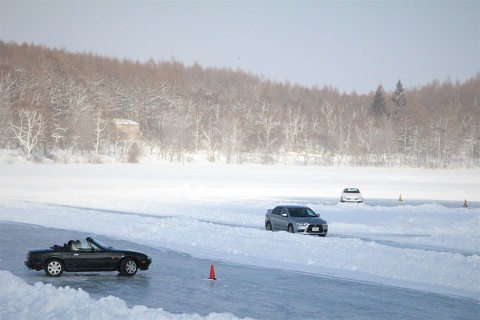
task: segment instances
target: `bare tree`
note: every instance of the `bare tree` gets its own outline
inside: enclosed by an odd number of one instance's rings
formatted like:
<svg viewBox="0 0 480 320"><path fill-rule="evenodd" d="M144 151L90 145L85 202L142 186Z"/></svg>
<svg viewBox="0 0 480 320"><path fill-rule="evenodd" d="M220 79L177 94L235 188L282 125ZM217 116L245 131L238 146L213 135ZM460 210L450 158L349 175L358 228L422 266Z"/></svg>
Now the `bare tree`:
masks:
<svg viewBox="0 0 480 320"><path fill-rule="evenodd" d="M403 113L404 115L401 120L397 127L397 137L400 142L401 146L401 152L403 155L403 162L408 164L409 159L412 154L412 146L413 134L412 132L414 128L412 118L410 113Z"/></svg>
<svg viewBox="0 0 480 320"><path fill-rule="evenodd" d="M215 159L215 154L220 143L219 140L220 132L215 128L211 125L210 125L204 130L203 131L203 135L204 139L203 141L207 151L207 160L210 162L215 162L216 158Z"/></svg>
<svg viewBox="0 0 480 320"><path fill-rule="evenodd" d="M0 81L0 147L4 148L6 146L10 136L11 136L9 122L11 118L10 109L11 111L11 102L13 93L13 89L15 82L12 78L10 74L5 74Z"/></svg>
<svg viewBox="0 0 480 320"><path fill-rule="evenodd" d="M189 109L191 110L192 117L194 125L193 130L193 136L194 140L195 152L198 152L198 149L201 136L202 126L203 121L205 117L206 112L206 108L204 105L198 104L195 103L191 101L189 105Z"/></svg>
<svg viewBox="0 0 480 320"><path fill-rule="evenodd" d="M371 117L364 122L364 126L360 126L356 128L356 132L358 141L360 142L361 150L363 150L364 158L364 164L368 166L371 164L371 157L374 152L374 147L379 134L379 130L376 125L375 118Z"/></svg>
<svg viewBox="0 0 480 320"><path fill-rule="evenodd" d="M329 155L330 161L326 161L333 165L333 156L335 152L334 142L335 138L335 119L336 109L333 104L326 100L324 100L320 107L320 111L323 116L323 120L322 127L324 128L321 135L320 134L321 139L321 143L323 146L323 154L327 153Z"/></svg>
<svg viewBox="0 0 480 320"><path fill-rule="evenodd" d="M334 117L335 129L335 138L334 142L336 146L336 150L337 162L338 165L342 164L352 142L353 138L353 126L356 115L356 113L351 111L346 105L342 105L337 107L337 112Z"/></svg>
<svg viewBox="0 0 480 320"><path fill-rule="evenodd" d="M17 110L16 117L10 122L10 126L14 134L14 137L18 140L19 144L23 147L26 154L27 161L31 156L33 150L36 148L43 137L43 133L45 129L46 125L45 119L39 111L34 109L21 108Z"/></svg>
<svg viewBox="0 0 480 320"><path fill-rule="evenodd" d="M237 162L240 162L240 149L241 147L243 130L241 117L237 113L232 112L224 122L220 126L221 146L221 150L225 156L227 163L232 163L235 155Z"/></svg>
<svg viewBox="0 0 480 320"><path fill-rule="evenodd" d="M266 165L269 161L273 146L276 141L276 133L275 129L279 126L276 115L264 101L261 108L259 116L257 122L257 135L259 146L259 150L261 153L261 162Z"/></svg>
<svg viewBox="0 0 480 320"><path fill-rule="evenodd" d="M477 165L479 165L475 163L475 152L478 158L478 147L480 144L480 124L472 124L465 132L463 147L467 156L466 161L467 167L473 168Z"/></svg>
<svg viewBox="0 0 480 320"><path fill-rule="evenodd" d="M302 155L303 159L303 163L305 166L308 165L309 159L314 151L315 145L315 133L317 130L317 122L315 118L310 121L304 116L300 119L299 126L299 130L300 134L298 137L298 142L295 143L298 145L297 153Z"/></svg>
<svg viewBox="0 0 480 320"><path fill-rule="evenodd" d="M108 122L104 116L102 111L103 110L99 109L95 112L95 127L94 131L95 139L95 151L97 155L100 153L100 147L102 140L102 138L108 126Z"/></svg>
<svg viewBox="0 0 480 320"><path fill-rule="evenodd" d="M293 110L293 107L288 107L285 117L287 117L283 123L283 128L284 150L284 163L287 163L289 153L296 150L296 146L299 127L300 118L300 114L299 110Z"/></svg>

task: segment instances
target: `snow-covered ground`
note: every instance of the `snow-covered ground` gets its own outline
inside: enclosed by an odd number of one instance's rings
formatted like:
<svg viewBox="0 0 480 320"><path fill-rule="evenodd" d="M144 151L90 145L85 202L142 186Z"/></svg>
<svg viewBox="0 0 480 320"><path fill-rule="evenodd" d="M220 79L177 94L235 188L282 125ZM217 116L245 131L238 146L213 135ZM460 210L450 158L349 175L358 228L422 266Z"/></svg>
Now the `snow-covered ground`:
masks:
<svg viewBox="0 0 480 320"><path fill-rule="evenodd" d="M445 170L236 165L151 163L147 164L110 164L98 165L76 164L28 164L0 165L0 221L28 223L42 226L104 235L154 247L171 249L197 257L267 268L297 271L471 298L480 302L480 170ZM0 305L4 316L41 308L53 317L69 311L73 318L87 317L135 318L197 319L198 315L174 315L161 310L142 307L129 308L117 297L109 297L96 301L82 291L39 283L32 287L7 271L1 271ZM329 222L329 235L325 238L292 235L285 232L268 232L264 230L264 211L282 203L307 204ZM365 204L338 204L341 190L346 187L359 187L365 198ZM77 308L66 309L57 302L60 296L64 299L79 299L83 301ZM236 316L223 314L209 314L208 319L228 319ZM464 199L468 201L469 208L463 208ZM401 193L404 202L397 201Z"/></svg>

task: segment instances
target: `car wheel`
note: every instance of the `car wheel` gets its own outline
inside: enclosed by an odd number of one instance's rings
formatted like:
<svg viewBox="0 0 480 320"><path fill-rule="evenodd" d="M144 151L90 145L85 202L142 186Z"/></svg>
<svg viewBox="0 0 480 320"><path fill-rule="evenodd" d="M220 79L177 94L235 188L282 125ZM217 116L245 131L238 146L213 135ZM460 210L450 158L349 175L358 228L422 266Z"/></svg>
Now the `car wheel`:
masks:
<svg viewBox="0 0 480 320"><path fill-rule="evenodd" d="M273 231L272 226L270 222L267 222L266 225L266 230L269 231Z"/></svg>
<svg viewBox="0 0 480 320"><path fill-rule="evenodd" d="M288 227L288 232L290 233L294 233L294 230L293 225L289 224Z"/></svg>
<svg viewBox="0 0 480 320"><path fill-rule="evenodd" d="M138 269L138 267L137 263L134 259L130 258L126 258L121 262L119 270L121 274L128 276L132 276L136 274Z"/></svg>
<svg viewBox="0 0 480 320"><path fill-rule="evenodd" d="M48 261L47 262L44 269L47 275L53 277L60 277L62 274L64 270L64 267L62 262L58 259L52 259Z"/></svg>

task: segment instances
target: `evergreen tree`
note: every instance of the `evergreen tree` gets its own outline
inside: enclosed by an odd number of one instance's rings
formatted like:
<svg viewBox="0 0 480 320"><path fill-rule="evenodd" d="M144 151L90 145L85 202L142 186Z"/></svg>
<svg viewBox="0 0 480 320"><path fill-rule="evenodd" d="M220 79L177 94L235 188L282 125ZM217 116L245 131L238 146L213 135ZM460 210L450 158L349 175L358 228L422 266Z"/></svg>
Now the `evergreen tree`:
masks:
<svg viewBox="0 0 480 320"><path fill-rule="evenodd" d="M372 102L371 107L375 114L380 117L388 115L387 114L387 112L386 105L383 93L383 89L381 85L379 85L376 91Z"/></svg>
<svg viewBox="0 0 480 320"><path fill-rule="evenodd" d="M396 85L396 89L394 93L393 92L392 100L394 103L397 110L406 105L406 101L407 102L405 97L403 85L399 79Z"/></svg>

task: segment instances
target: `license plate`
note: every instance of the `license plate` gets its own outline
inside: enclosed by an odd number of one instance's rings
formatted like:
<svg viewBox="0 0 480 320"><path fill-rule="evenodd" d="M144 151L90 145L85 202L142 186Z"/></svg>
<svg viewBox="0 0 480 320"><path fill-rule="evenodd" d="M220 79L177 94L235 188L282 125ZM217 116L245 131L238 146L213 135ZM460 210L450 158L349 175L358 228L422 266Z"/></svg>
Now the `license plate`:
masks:
<svg viewBox="0 0 480 320"><path fill-rule="evenodd" d="M312 231L314 232L318 232L319 231L319 227L312 227Z"/></svg>

